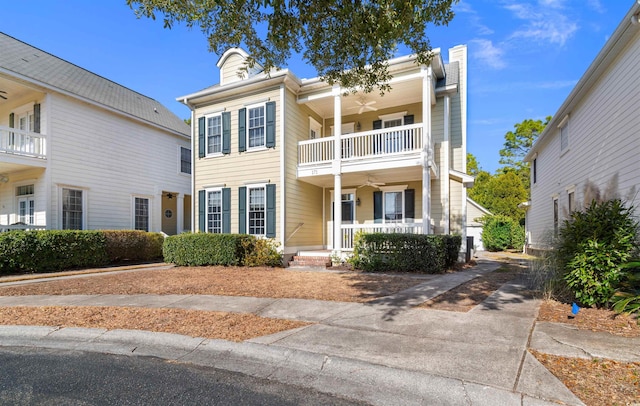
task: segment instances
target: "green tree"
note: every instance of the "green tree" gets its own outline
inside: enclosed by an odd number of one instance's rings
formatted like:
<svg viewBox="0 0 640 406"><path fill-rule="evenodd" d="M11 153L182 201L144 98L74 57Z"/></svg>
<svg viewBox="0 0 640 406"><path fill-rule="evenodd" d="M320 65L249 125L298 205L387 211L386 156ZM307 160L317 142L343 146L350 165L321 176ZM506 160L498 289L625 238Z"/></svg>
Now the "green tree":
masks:
<svg viewBox="0 0 640 406"><path fill-rule="evenodd" d="M536 139L542 132L551 119L551 116L547 116L544 122L540 120L526 119L521 122L514 125L515 131L510 131L505 134L504 148L499 151L500 158L499 163L503 165L502 172L514 171L521 179L527 191L530 185L529 174L530 176L529 165L523 161L524 158L531 148Z"/></svg>
<svg viewBox="0 0 640 406"><path fill-rule="evenodd" d="M469 191L469 196L474 200L486 208L495 215L502 215L507 216L521 223L524 221L525 211L517 206L528 199L528 191L524 186L519 176L513 171L501 173L492 176L486 172L482 171L476 178L476 183L473 188Z"/></svg>
<svg viewBox="0 0 640 406"><path fill-rule="evenodd" d="M294 53L299 54L316 69L321 78L331 84L335 83L347 89L359 88L367 93L378 87L381 92L389 90L388 81L390 77L386 61L394 56L399 44L404 44L416 55L418 63L427 64L432 56L432 49L425 33L428 24L447 25L454 16L451 6L459 0L433 0L321 1L317 0L305 1L252 0L224 1L195 0L185 1L150 0L127 0L127 4L134 10L137 16L155 19L157 14L162 16L165 28L170 28L175 24L184 24L190 28L197 27L206 35L212 51L220 55L230 47L243 46L250 55L247 68L253 68L257 62L267 71L285 66Z"/></svg>
<svg viewBox="0 0 640 406"><path fill-rule="evenodd" d="M466 157L467 161L467 174L473 176L477 176L481 169L481 168L477 159L473 154L468 152Z"/></svg>

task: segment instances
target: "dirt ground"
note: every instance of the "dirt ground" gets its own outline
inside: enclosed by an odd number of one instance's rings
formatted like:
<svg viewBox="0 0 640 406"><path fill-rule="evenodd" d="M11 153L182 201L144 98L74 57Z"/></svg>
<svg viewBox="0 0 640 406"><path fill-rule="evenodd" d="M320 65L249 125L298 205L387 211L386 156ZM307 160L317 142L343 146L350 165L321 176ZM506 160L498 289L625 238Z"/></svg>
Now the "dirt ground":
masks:
<svg viewBox="0 0 640 406"><path fill-rule="evenodd" d="M305 272L274 268L209 267L186 268L107 274L77 279L56 280L17 287L0 287L0 295L143 294L200 294L309 299L354 302L365 302L401 291L427 280L431 276L366 274L358 272ZM238 341L306 325L296 321L263 318L252 315L173 309L151 309L108 307L28 307L0 308L0 324L14 324L136 329L176 333L198 337L217 338ZM532 352L538 359L588 405L632 404L640 403L640 363L622 363L609 360L585 360L558 357ZM491 258L504 262L503 266L496 271L472 280L420 306L424 308L466 312L481 302L504 284L516 278L524 270L528 257L511 253L492 254ZM633 317L617 316L609 310L597 309L581 309L576 317L569 318L571 305L545 300L541 305L538 320L573 324L582 329L605 332L628 337L640 337L640 327Z"/></svg>

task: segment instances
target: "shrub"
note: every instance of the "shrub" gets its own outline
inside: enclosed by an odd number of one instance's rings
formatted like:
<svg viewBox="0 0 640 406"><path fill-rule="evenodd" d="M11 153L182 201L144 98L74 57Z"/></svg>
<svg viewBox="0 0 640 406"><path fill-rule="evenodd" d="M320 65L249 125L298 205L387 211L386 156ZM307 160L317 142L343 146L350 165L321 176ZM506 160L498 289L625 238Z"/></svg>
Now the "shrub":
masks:
<svg viewBox="0 0 640 406"><path fill-rule="evenodd" d="M637 258L622 265L622 279L618 290L610 301L613 303L613 310L619 313L628 314L637 313L637 321L640 325L640 259Z"/></svg>
<svg viewBox="0 0 640 406"><path fill-rule="evenodd" d="M445 263L445 267L448 268L452 267L454 264L458 262L459 255L462 242L462 237L459 235L443 235L443 237L446 249Z"/></svg>
<svg viewBox="0 0 640 406"><path fill-rule="evenodd" d="M104 233L98 231L51 230L42 231L17 231L0 234L0 273L51 272L72 268L102 266L108 263Z"/></svg>
<svg viewBox="0 0 640 406"><path fill-rule="evenodd" d="M369 234L359 233L354 239L354 252L349 262L355 267L372 272L394 271L407 272L441 273L446 270L447 251L444 236L432 235L373 233Z"/></svg>
<svg viewBox="0 0 640 406"><path fill-rule="evenodd" d="M244 252L243 264L250 267L259 266L265 266L282 267L282 256L279 250L279 243L272 239L267 239L251 237L242 240L242 245Z"/></svg>
<svg viewBox="0 0 640 406"><path fill-rule="evenodd" d="M510 217L502 215L484 216L482 220L483 225L482 240L485 248L490 251L501 251L512 248L521 248L524 244L524 229L518 222Z"/></svg>
<svg viewBox="0 0 640 406"><path fill-rule="evenodd" d="M186 233L167 237L164 242L163 249L164 261L182 266L225 265L240 265L245 256L245 252L243 246L243 240L254 238L248 235L228 234L194 233L196 234Z"/></svg>
<svg viewBox="0 0 640 406"><path fill-rule="evenodd" d="M164 236L160 233L152 233L135 230L108 230L102 231L105 236L107 254L111 263L127 260L134 261L146 261L162 257L162 249L164 241Z"/></svg>

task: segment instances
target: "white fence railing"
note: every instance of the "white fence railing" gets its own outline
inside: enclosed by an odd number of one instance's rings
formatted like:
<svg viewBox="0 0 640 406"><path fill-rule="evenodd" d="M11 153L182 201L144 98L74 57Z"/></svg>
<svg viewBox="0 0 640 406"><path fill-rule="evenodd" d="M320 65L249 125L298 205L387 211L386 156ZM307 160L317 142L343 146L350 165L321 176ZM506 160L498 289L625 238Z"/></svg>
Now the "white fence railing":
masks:
<svg viewBox="0 0 640 406"><path fill-rule="evenodd" d="M366 233L396 233L419 234L423 233L422 221L415 223L387 223L383 224L379 223L367 224L341 224L342 246L342 250L353 250L353 243L355 234L360 231ZM327 234L329 238L329 246L333 248L333 222L327 222Z"/></svg>
<svg viewBox="0 0 640 406"><path fill-rule="evenodd" d="M0 232L4 232L18 230L26 231L39 230L45 230L46 226L35 225L19 224L15 224L13 225L0 225Z"/></svg>
<svg viewBox="0 0 640 406"><path fill-rule="evenodd" d="M30 132L8 127L0 126L0 153L4 153L16 155L46 159L46 136L42 135L42 134Z"/></svg>
<svg viewBox="0 0 640 406"><path fill-rule="evenodd" d="M348 160L402 153L421 151L423 147L422 124L409 125L349 134L341 135L341 158L346 161ZM335 136L298 142L298 165L325 163L334 159L334 148Z"/></svg>

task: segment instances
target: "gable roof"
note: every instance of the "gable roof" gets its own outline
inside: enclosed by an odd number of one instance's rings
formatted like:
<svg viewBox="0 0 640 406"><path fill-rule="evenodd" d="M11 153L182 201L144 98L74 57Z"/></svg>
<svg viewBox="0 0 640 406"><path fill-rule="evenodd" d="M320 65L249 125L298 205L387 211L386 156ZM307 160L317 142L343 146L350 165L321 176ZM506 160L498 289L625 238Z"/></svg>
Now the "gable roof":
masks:
<svg viewBox="0 0 640 406"><path fill-rule="evenodd" d="M168 130L184 136L190 136L190 128L178 117L163 105L157 101L64 60L0 32L0 73L5 73L32 82L49 89L97 104L117 112Z"/></svg>

